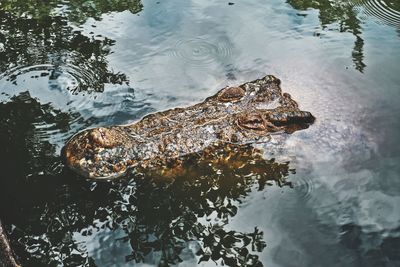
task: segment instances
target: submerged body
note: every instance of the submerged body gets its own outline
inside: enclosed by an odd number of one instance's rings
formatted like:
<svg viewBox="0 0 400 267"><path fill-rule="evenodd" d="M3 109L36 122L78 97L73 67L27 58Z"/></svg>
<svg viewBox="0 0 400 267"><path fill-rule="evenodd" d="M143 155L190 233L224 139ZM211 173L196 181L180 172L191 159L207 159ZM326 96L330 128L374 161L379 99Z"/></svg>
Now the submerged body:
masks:
<svg viewBox="0 0 400 267"><path fill-rule="evenodd" d="M310 112L301 111L295 101L291 99L290 95L282 92L280 86L280 80L273 76L269 75L263 78L243 84L237 87L226 87L200 103L186 108L177 108L148 115L139 121L132 124L97 128L82 131L70 139L65 146L62 153L68 167L86 178L105 179L110 179L122 176L131 168L152 168L166 165L190 154L199 153L222 143L239 145L266 141L271 132L285 132L290 133L300 129L307 128L315 119Z"/></svg>

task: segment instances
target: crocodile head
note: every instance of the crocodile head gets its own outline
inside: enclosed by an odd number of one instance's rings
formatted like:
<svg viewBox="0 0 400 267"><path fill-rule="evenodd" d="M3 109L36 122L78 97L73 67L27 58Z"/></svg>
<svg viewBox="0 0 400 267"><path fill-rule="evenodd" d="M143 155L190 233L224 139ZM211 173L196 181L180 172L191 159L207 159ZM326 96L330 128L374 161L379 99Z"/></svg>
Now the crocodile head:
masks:
<svg viewBox="0 0 400 267"><path fill-rule="evenodd" d="M151 114L130 125L103 127L85 130L72 137L64 147L62 153L68 167L82 175L89 178L114 178L124 175L128 169L136 166L143 167L155 165L160 166L173 159L193 153L197 153L213 146L213 144L223 142L239 144L243 144L256 141L272 132L282 132L291 133L297 130L306 128L315 120L311 113L299 109L296 102L292 100L289 94L282 93L279 79L269 75L263 78L237 86L223 88L214 95L195 105L184 108L177 108Z"/></svg>
<svg viewBox="0 0 400 267"><path fill-rule="evenodd" d="M271 75L265 77L242 85L238 87L226 87L209 99L212 105L228 105L227 112L235 115L228 118L230 126L235 123L238 127L226 127L230 131L234 131L243 132L247 137L250 133L261 136L271 132L283 131L289 133L291 133L297 130L306 128L316 120L310 112L300 110L297 104L288 93L282 93L280 86L280 80Z"/></svg>

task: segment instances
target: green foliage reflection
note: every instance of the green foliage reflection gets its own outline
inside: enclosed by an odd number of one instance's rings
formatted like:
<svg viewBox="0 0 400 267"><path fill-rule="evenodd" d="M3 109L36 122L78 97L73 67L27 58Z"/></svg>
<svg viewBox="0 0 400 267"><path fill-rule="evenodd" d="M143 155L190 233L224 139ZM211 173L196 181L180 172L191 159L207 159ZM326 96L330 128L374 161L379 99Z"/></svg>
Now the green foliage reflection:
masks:
<svg viewBox="0 0 400 267"><path fill-rule="evenodd" d="M67 0L69 1L53 0L46 1L38 0L2 0L0 4L0 10L6 11L17 17L27 17L35 19L41 19L50 16L64 16L68 17L68 20L73 22L80 23L86 21L89 17L97 19L100 19L102 14L112 12L120 12L128 10L134 14L142 10L142 5L140 0L93 0L89 1L85 0Z"/></svg>
<svg viewBox="0 0 400 267"><path fill-rule="evenodd" d="M57 80L62 75L69 75L69 81L76 85L68 89L74 93L85 91L93 91L102 92L106 83L122 84L127 82L127 76L121 73L115 73L108 69L107 57L110 53L110 47L114 44L113 40L101 36L91 37L83 34L70 25L70 16L78 16L83 17L99 15L103 12L124 9L128 4L133 11L139 11L136 7L140 6L140 2L133 3L124 1L118 2L99 1L94 13L61 12L63 6L57 5L58 1L45 4L41 1L2 1L0 11L0 72L9 80L14 81L23 72L12 73L15 66L23 68L27 66L31 68L47 66L42 75L48 75L51 81ZM72 3L76 3L76 9L80 6L77 1L71 3L67 10L73 8ZM56 9L60 10L57 14L53 14Z"/></svg>
<svg viewBox="0 0 400 267"><path fill-rule="evenodd" d="M361 22L357 15L357 12L354 8L354 3L347 1L315 0L311 1L303 0L287 0L287 2L296 9L303 11L305 11L310 8L319 10L319 18L323 29L329 27L333 24L338 23L338 30L341 32L351 32L356 38L352 52L352 56L355 67L358 71L362 72L366 66L364 62L364 52L363 54L364 41L361 37L362 31Z"/></svg>

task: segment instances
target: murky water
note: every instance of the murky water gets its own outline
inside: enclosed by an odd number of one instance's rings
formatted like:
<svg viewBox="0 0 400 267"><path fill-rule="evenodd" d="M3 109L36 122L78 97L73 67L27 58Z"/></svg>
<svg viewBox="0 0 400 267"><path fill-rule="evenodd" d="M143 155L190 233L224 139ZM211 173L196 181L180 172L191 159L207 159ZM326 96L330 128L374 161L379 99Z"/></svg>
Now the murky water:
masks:
<svg viewBox="0 0 400 267"><path fill-rule="evenodd" d="M400 4L396 0L300 1L296 0L248 1L96 1L14 1L2 0L0 5L0 164L2 171L0 182L0 217L5 225L16 253L24 266L184 266L226 264L231 266L400 266L400 260L400 110ZM261 77L273 73L282 80L282 88L298 101L302 109L311 111L318 120L312 127L289 136L283 145L265 144L265 160L254 160L244 152L239 154L245 167L237 170L199 162L190 175L159 183L144 175L112 183L99 183L83 181L64 169L58 155L63 144L74 133L88 127L132 122L148 113L199 102L222 87Z"/></svg>

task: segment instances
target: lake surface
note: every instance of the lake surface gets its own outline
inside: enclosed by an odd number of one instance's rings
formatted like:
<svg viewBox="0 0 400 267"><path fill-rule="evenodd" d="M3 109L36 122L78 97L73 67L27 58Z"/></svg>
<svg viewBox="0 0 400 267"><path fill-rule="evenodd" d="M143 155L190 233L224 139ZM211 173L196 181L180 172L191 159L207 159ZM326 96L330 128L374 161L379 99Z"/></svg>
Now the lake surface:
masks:
<svg viewBox="0 0 400 267"><path fill-rule="evenodd" d="M2 0L0 4L0 156L0 217L6 227L12 246L24 266L211 266L226 264L232 266L400 266L400 61L400 3L396 0L310 1L292 0L194 1L108 0L33 1ZM257 173L252 168L224 169L200 163L193 175L166 182L155 182L149 177L139 175L110 183L85 181L65 170L59 156L62 146L72 134L89 127L133 122L149 113L200 102L226 85L237 85L266 75L273 74L282 79L282 89L299 102L301 109L311 111L317 120L310 128L285 137L278 145L270 144L258 145L265 150L264 160L256 161ZM243 156L245 164L253 160Z"/></svg>

